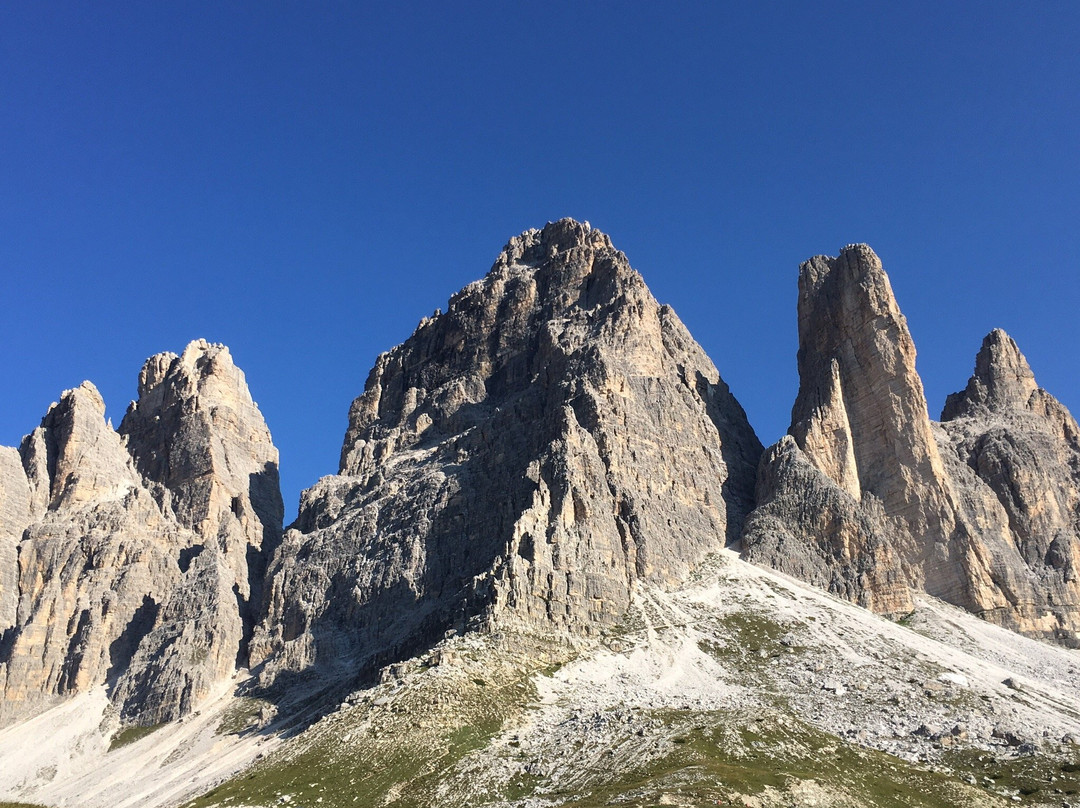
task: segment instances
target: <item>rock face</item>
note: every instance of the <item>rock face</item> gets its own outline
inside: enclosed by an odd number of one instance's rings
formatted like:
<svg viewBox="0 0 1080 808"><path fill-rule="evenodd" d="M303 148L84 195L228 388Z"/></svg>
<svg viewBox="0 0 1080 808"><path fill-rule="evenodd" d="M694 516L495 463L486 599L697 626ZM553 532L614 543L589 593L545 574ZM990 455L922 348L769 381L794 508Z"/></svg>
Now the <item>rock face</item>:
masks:
<svg viewBox="0 0 1080 808"><path fill-rule="evenodd" d="M757 507L746 523L742 541L744 556L802 578L881 613L899 615L911 610L911 590L928 592L1006 626L1037 636L1073 642L1079 593L1069 588L1069 556L1076 546L1076 424L1060 404L1038 388L1024 358L1003 332L991 333L978 357L976 372L965 391L949 397L942 426L930 422L922 385L915 371L915 347L878 257L865 245L851 245L836 258L816 257L801 266L799 282L800 389L793 411L789 436L767 451L758 474ZM1051 506L1040 502L1044 485L1059 490Z"/></svg>
<svg viewBox="0 0 1080 808"><path fill-rule="evenodd" d="M265 682L315 666L344 665L354 670L465 624L530 626L575 635L594 633L620 620L636 580L673 583L705 554L736 538L752 503L754 471L761 449L738 403L671 309L657 304L638 275L605 235L584 224L565 219L511 240L486 277L453 296L448 311L422 321L409 341L380 357L350 412L338 476L325 478L303 494L298 519L270 564L267 620L257 629L250 653Z"/></svg>
<svg viewBox="0 0 1080 808"><path fill-rule="evenodd" d="M130 409L119 434L106 423L104 400L89 382L65 393L16 452L6 449L0 455L0 719L29 714L59 697L105 684L127 721L148 724L174 719L191 710L215 681L232 674L242 650L245 618L250 619L247 559L280 532L281 504L276 490L276 453L241 375L223 347L193 342L180 358L166 353L149 360L140 378L140 399Z"/></svg>
<svg viewBox="0 0 1080 808"><path fill-rule="evenodd" d="M0 447L0 636L8 629L15 625L18 605L18 577L17 548L23 532L31 520L31 490L17 450L9 447Z"/></svg>
<svg viewBox="0 0 1080 808"><path fill-rule="evenodd" d="M165 352L148 359L139 375L139 400L131 404L119 428L140 474L148 481L159 503L186 527L196 532L229 572L225 583L241 600L246 633L250 633L261 592L263 574L262 551L271 551L280 539L283 511L278 474L278 454L264 420L252 399L243 372L235 366L226 347L199 340L189 344L181 356Z"/></svg>
<svg viewBox="0 0 1080 808"><path fill-rule="evenodd" d="M154 724L183 716L239 666L251 665L267 688L310 673L339 680L365 674L454 630L505 630L573 643L619 624L640 581L666 588L681 582L708 553L739 540L746 559L782 570L880 613L899 616L913 609L913 593L926 592L1028 635L1080 646L1080 427L1060 403L1040 388L1018 346L1001 330L986 337L965 391L948 396L941 424L930 420L909 331L878 257L863 244L805 262L799 275L799 390L788 435L765 452L718 372L670 308L658 304L622 253L590 225L566 219L511 239L486 276L452 297L447 311L423 320L408 341L379 357L350 413L338 471L302 494L298 519L283 536L276 451L265 423L227 349L198 340L182 352L151 356L139 375L138 399L113 431L100 393L89 383L65 392L18 449L0 448L0 724L32 714L69 694L104 686L128 723Z"/></svg>
<svg viewBox="0 0 1080 808"><path fill-rule="evenodd" d="M1077 575L1080 561L1080 428L1065 406L1036 384L1033 372L1014 341L1002 330L994 330L984 340L976 359L975 371L964 391L949 395L942 416L943 450L953 452L979 483L968 477L967 490L975 490L1004 512L1017 573L1000 577L1008 605L998 614L984 615L996 622L1015 626L1028 633L1075 645L1080 627L1080 582Z"/></svg>

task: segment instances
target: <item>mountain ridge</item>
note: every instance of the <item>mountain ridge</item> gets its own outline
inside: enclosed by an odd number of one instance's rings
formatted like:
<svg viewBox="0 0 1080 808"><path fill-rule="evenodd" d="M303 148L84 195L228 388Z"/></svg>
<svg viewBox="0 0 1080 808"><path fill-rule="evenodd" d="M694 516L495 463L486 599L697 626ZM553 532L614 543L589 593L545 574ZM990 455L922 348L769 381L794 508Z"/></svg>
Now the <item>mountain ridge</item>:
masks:
<svg viewBox="0 0 1080 808"><path fill-rule="evenodd" d="M930 419L912 337L879 257L863 243L803 262L798 273L799 387L787 436L764 449L720 373L669 306L661 305L607 234L567 218L510 239L486 275L458 292L402 344L380 355L349 410L338 470L302 492L297 519L283 527L277 449L228 348L201 340L146 360L138 376L138 396L115 431L105 420L105 402L90 382L65 392L18 449L0 449L0 739L76 703L101 717L80 743L96 749L108 733L194 722L187 742L211 748L214 727L197 717L203 709L259 744L236 743L229 766L248 767L257 748L295 750L326 736L326 721L398 682L422 683L424 671L444 671L460 693L436 689L435 725L484 726L486 744L521 713L547 669L604 659L623 671L634 653L686 657L709 711L744 715L700 681L762 668L752 654L799 655L801 631L824 648L843 637L814 631L792 611L807 595L784 574L897 622L928 617L932 631L947 632L936 598L1006 629L1071 648L1080 644L1080 428L1064 406L1040 387L1018 345L999 328L986 335L965 390L948 396L939 423ZM831 679L769 678L794 712L777 714L778 728L797 720L831 732L811 705L814 688L841 697L856 684L826 660ZM955 742L930 729L909 744L848 715L869 748L916 757ZM768 612L767 595L743 596L754 587L786 586L791 602L770 627L737 603ZM900 635L867 618L867 642ZM985 716L949 707L952 722L986 724ZM19 788L50 794L48 780L27 774ZM502 695L490 694L494 725L482 714L488 678ZM991 730L985 727L970 748L994 751ZM744 561L778 571L778 579L744 571ZM1044 751L1050 761L1069 755L1065 741ZM934 698L918 697L919 709L936 716ZM964 622L967 640L977 651L979 631ZM196 761L175 747L162 759ZM472 663L489 652L490 673ZM741 684L751 702L763 694Z"/></svg>

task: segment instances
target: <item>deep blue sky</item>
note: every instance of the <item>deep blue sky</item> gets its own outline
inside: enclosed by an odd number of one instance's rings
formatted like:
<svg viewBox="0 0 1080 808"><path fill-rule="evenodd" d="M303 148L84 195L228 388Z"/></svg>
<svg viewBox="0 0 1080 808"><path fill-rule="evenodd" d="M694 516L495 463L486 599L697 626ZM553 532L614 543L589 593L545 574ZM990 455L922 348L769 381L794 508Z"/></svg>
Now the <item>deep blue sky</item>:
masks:
<svg viewBox="0 0 1080 808"><path fill-rule="evenodd" d="M881 254L913 333L933 417L949 392L964 387L983 334L1000 325L1017 339L1044 387L1080 411L1080 246L1080 3L385 3L6 3L0 13L0 265L4 310L0 323L0 444L16 445L63 390L89 377L101 389L118 424L145 357L201 337L229 344L280 446L287 509L316 477L335 471L348 408L378 353L398 343L458 288L484 274L509 236L565 215L587 220L609 233L663 302L670 302L712 357L766 444L785 431L796 389L796 280L800 260L864 240Z"/></svg>

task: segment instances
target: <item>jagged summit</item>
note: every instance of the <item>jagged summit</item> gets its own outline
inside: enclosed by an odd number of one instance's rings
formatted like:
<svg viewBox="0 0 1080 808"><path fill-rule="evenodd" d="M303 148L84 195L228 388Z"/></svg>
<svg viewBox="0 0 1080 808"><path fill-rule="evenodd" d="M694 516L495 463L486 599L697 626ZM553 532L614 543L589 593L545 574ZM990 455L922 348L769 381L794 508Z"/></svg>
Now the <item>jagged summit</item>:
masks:
<svg viewBox="0 0 1080 808"><path fill-rule="evenodd" d="M965 390L948 396L941 417L942 422L977 414L997 413L1009 410L1023 410L1029 407L1032 397L1038 388L1033 372L1014 340L1003 329L994 329L984 339L976 358L974 374L970 379Z"/></svg>
<svg viewBox="0 0 1080 808"><path fill-rule="evenodd" d="M607 249L614 250L610 237L592 226L589 222L579 222L571 218L564 218L553 222L549 222L543 229L532 228L509 240L493 265L493 271L499 268L517 264L529 264L536 265L552 257L560 252L564 252L577 248Z"/></svg>
<svg viewBox="0 0 1080 808"><path fill-rule="evenodd" d="M786 571L882 613L897 615L912 609L911 593L927 592L1005 626L1039 637L1075 644L1080 622L1080 590L1072 573L1080 552L1075 526L1079 428L1063 406L1038 387L1025 359L1005 332L996 329L984 341L966 391L949 396L941 426L930 422L922 384L915 369L915 347L879 258L866 245L852 245L835 258L818 256L801 265L799 277L799 392L793 409L791 437L768 450L758 476L757 508L747 520L742 542L746 558Z"/></svg>
<svg viewBox="0 0 1080 808"><path fill-rule="evenodd" d="M670 307L658 305L639 275L603 233L567 218L512 239L487 275L451 297L447 311L425 321L405 343L380 356L350 414L342 451L340 477L325 479L302 495L299 517L270 566L270 615L255 635L253 660L264 661L264 678L350 659L354 669L454 627L516 623L582 636L594 634L622 617L637 579L663 584L679 581L702 555L735 539L752 502L753 474L761 448L738 403Z"/></svg>
<svg viewBox="0 0 1080 808"><path fill-rule="evenodd" d="M0 720L31 714L59 698L105 686L126 722L154 724L190 713L215 685L233 674L255 618L251 601L262 580L261 548L280 536L282 506L277 484L277 453L240 372L225 349L197 339L179 356L168 353L149 358L139 377L139 396L116 431L105 421L105 401L89 381L63 394L18 449L0 452Z"/></svg>
<svg viewBox="0 0 1080 808"><path fill-rule="evenodd" d="M341 455L340 473L356 475L370 471L376 455L386 457L387 443L379 443L381 434L394 423L394 449L403 449L422 434L430 438L445 431L458 432L468 425L462 419L485 416L492 408L550 372L549 365L580 351L596 351L588 342L605 338L637 309L649 304L653 312L647 327L658 334L660 310L639 275L604 233L570 219L562 219L540 230L532 229L510 240L487 275L452 296L446 312L424 320L410 340L379 357L362 394L352 403ZM629 331L618 352L631 354L643 340ZM440 391L423 401L414 391ZM664 315L677 322L669 308Z"/></svg>

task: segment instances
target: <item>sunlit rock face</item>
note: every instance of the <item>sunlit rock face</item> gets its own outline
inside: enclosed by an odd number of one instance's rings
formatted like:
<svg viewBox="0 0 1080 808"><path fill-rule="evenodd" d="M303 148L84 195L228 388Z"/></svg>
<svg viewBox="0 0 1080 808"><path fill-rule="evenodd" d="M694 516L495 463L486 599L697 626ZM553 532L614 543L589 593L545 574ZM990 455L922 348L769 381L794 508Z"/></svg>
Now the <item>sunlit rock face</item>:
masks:
<svg viewBox="0 0 1080 808"><path fill-rule="evenodd" d="M270 564L267 619L256 632L251 655L267 683L285 672L338 664L354 670L456 627L521 625L586 637L612 625L625 613L636 580L668 585L684 578L694 563L737 537L752 503L755 469L761 449L747 419L714 367L670 308L659 305L610 238L586 224L566 219L512 238L487 275L452 297L447 311L422 321L409 341L379 357L361 396L352 404L338 476L325 478L302 495L299 518Z"/></svg>
<svg viewBox="0 0 1080 808"><path fill-rule="evenodd" d="M261 577L260 547L280 535L281 501L277 486L277 458L264 423L226 349L197 340L180 357L165 353L149 359L140 376L139 400L131 406L118 433L105 421L105 402L90 382L65 392L17 451L0 452L0 718L29 715L59 698L105 685L128 722L153 724L189 713L220 679L230 676L245 654L245 620L251 624L251 577Z"/></svg>
<svg viewBox="0 0 1080 808"><path fill-rule="evenodd" d="M1007 526L1006 540L1012 551L1004 558L1011 567L1006 575L996 573L1007 603L983 614L986 618L1032 635L1057 639L1075 646L1080 625L1080 461L1080 427L1065 407L1037 384L1025 357L1008 334L998 328L985 338L976 359L975 371L964 391L949 396L942 416L942 448L960 460L965 496L979 496L985 507L1004 514Z"/></svg>
<svg viewBox="0 0 1080 808"><path fill-rule="evenodd" d="M966 391L949 397L941 426L930 421L923 388L915 368L915 347L879 258L866 245L851 245L834 258L817 256L801 266L799 280L799 389L788 437L767 451L758 475L757 508L746 522L742 544L747 559L783 570L884 614L899 615L911 610L911 591L926 591L1015 630L1070 643L1076 641L1078 594L1071 579L1076 546L1076 424L1062 406L1037 386L1026 362L1004 331L987 337Z"/></svg>

